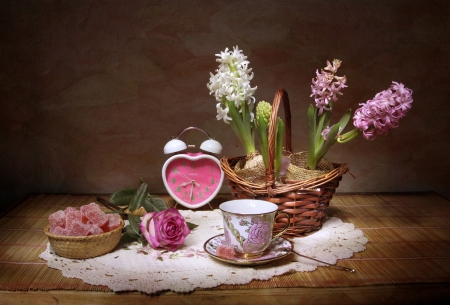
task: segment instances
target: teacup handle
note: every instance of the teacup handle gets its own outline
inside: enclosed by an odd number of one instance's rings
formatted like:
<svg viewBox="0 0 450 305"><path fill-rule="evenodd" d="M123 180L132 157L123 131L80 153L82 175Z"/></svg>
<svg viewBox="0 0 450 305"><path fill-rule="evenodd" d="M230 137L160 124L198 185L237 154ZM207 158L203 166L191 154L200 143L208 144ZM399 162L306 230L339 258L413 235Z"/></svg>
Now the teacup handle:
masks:
<svg viewBox="0 0 450 305"><path fill-rule="evenodd" d="M274 236L273 236L272 240L273 240L281 236L289 229L290 223L290 217L288 213L284 212L277 212L275 215L275 220L278 215L282 214L286 215L287 219L288 219L286 227L279 233Z"/></svg>

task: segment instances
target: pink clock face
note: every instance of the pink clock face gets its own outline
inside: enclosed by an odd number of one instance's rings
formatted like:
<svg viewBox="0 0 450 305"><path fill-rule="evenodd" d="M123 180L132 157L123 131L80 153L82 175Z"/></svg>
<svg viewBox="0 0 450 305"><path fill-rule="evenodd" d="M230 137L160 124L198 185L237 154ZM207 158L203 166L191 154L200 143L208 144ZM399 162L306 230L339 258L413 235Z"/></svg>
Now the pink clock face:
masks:
<svg viewBox="0 0 450 305"><path fill-rule="evenodd" d="M163 175L164 183L171 196L179 203L190 208L196 208L206 204L219 192L223 179L223 173L217 159L209 155L198 154L191 154L177 155L170 158L166 163L163 169Z"/></svg>

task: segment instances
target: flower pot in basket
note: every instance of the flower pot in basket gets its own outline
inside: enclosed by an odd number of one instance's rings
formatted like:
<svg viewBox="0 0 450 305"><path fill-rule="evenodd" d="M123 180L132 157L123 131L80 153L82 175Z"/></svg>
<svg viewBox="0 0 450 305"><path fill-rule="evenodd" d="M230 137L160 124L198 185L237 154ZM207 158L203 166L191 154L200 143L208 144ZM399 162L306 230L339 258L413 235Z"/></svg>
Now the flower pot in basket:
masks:
<svg viewBox="0 0 450 305"><path fill-rule="evenodd" d="M343 175L348 171L347 164L332 163L332 168L326 173L304 180L293 180L285 179L281 181L275 181L274 174L274 153L276 120L279 106L283 102L285 117L285 151L291 152L291 133L290 110L288 95L284 89L279 89L276 94L273 102L268 135L268 167L265 172L265 183L255 183L236 174L234 169L236 164L247 157L222 157L221 166L228 181L233 197L237 199L247 199L251 198L269 201L278 205L278 209L289 214L291 224L284 237L299 237L320 229L325 219L327 207ZM274 226L274 233L281 231L287 221L287 217L279 216Z"/></svg>

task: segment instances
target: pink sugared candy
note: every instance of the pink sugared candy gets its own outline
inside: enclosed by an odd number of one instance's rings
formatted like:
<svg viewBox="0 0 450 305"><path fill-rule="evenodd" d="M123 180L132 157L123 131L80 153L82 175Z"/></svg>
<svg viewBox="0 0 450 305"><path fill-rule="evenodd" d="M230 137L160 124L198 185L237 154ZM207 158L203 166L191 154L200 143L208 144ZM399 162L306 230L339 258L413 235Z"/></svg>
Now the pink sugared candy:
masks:
<svg viewBox="0 0 450 305"><path fill-rule="evenodd" d="M216 255L223 258L230 259L230 260L234 258L234 253L235 255L234 249L233 247L221 244L221 245L218 246L216 250Z"/></svg>
<svg viewBox="0 0 450 305"><path fill-rule="evenodd" d="M50 233L57 235L67 235L67 230L59 226L58 226L54 228L52 228L50 229Z"/></svg>
<svg viewBox="0 0 450 305"><path fill-rule="evenodd" d="M69 230L75 223L82 223L82 215L80 211L76 210L74 211L68 211L66 214L66 219L65 228Z"/></svg>
<svg viewBox="0 0 450 305"><path fill-rule="evenodd" d="M90 226L82 223L80 222L74 222L70 228L68 230L67 236L86 236L88 235L90 230Z"/></svg>
<svg viewBox="0 0 450 305"><path fill-rule="evenodd" d="M66 213L70 211L78 211L78 209L74 207L68 206L70 207L68 207L63 211Z"/></svg>
<svg viewBox="0 0 450 305"><path fill-rule="evenodd" d="M104 232L101 228L94 224L86 224L88 225L85 225L89 227L89 231L88 235L96 235L104 233Z"/></svg>
<svg viewBox="0 0 450 305"><path fill-rule="evenodd" d="M49 221L50 225L51 228L62 227L60 228L65 228L66 218L65 212L61 210L51 214L49 217Z"/></svg>
<svg viewBox="0 0 450 305"><path fill-rule="evenodd" d="M119 227L121 218L118 214L107 214L108 220L108 222L102 227L103 231L108 232L113 230Z"/></svg>
<svg viewBox="0 0 450 305"><path fill-rule="evenodd" d="M50 232L57 235L76 236L96 235L111 231L119 227L120 226L121 218L119 214L106 214L101 210L100 206L95 203L91 203L83 206L79 210L73 207L68 207L64 210L57 211L49 216Z"/></svg>
<svg viewBox="0 0 450 305"><path fill-rule="evenodd" d="M91 223L96 225L100 227L104 226L108 221L108 216L101 210L100 206L94 203L90 203L89 205L82 206L80 209L81 213L83 214L83 218L87 219Z"/></svg>

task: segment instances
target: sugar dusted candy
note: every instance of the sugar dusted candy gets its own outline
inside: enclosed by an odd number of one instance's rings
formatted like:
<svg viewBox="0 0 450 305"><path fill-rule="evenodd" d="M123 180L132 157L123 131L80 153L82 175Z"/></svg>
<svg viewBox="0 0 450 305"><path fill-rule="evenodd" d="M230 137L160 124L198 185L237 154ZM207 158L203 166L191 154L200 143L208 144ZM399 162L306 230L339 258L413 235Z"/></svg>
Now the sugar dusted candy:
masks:
<svg viewBox="0 0 450 305"><path fill-rule="evenodd" d="M70 211L78 211L78 209L74 207L68 206L70 207L68 207L63 211L66 213Z"/></svg>
<svg viewBox="0 0 450 305"><path fill-rule="evenodd" d="M108 220L107 224L104 227L103 225L104 231L104 232L108 232L113 230L120 226L120 221L121 217L117 214L107 214Z"/></svg>
<svg viewBox="0 0 450 305"><path fill-rule="evenodd" d="M91 225L86 224L88 225L85 225L89 227L89 230L88 235L96 235L104 233L104 232L101 228L94 224L89 224Z"/></svg>
<svg viewBox="0 0 450 305"><path fill-rule="evenodd" d="M64 210L57 211L49 216L50 232L57 235L76 236L98 235L107 232L109 232L119 227L121 223L121 217L117 214L105 214L98 204L94 203L95 202L83 206L79 209L72 207L68 207Z"/></svg>
<svg viewBox="0 0 450 305"><path fill-rule="evenodd" d="M66 213L66 221L65 228L69 230L75 223L82 223L82 215L80 211L76 210L77 211L70 211Z"/></svg>
<svg viewBox="0 0 450 305"><path fill-rule="evenodd" d="M50 228L54 228L58 227L65 228L66 218L65 212L61 210L58 211L53 213L49 216L49 218Z"/></svg>
<svg viewBox="0 0 450 305"><path fill-rule="evenodd" d="M86 236L89 234L90 228L89 226L80 222L74 222L70 228L69 227L67 235L70 236Z"/></svg>
<svg viewBox="0 0 450 305"><path fill-rule="evenodd" d="M83 206L80 209L80 210L83 216L83 218L87 218L92 224L95 224L100 227L104 226L108 221L108 216L100 209L99 205L98 205L94 203L90 203L89 205Z"/></svg>
<svg viewBox="0 0 450 305"><path fill-rule="evenodd" d="M58 226L54 228L50 228L50 233L57 235L67 235L67 230L59 226Z"/></svg>
<svg viewBox="0 0 450 305"><path fill-rule="evenodd" d="M232 260L234 257L235 252L233 247L226 245L222 244L218 246L217 245L216 254L217 256L228 259Z"/></svg>

